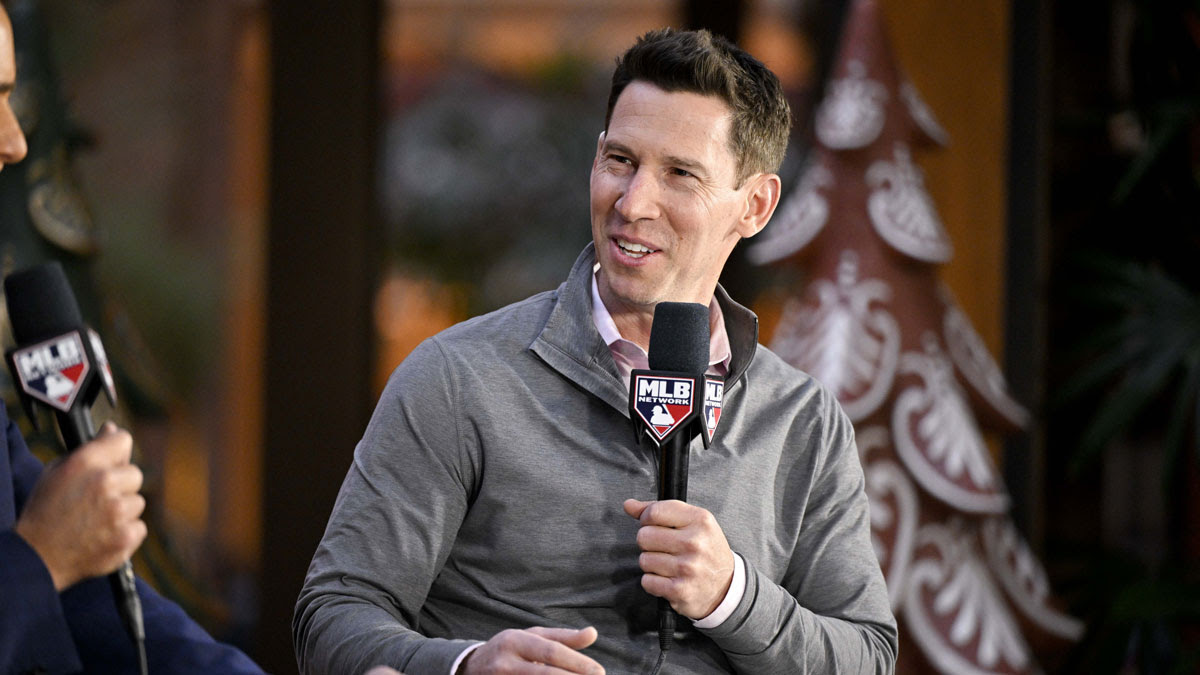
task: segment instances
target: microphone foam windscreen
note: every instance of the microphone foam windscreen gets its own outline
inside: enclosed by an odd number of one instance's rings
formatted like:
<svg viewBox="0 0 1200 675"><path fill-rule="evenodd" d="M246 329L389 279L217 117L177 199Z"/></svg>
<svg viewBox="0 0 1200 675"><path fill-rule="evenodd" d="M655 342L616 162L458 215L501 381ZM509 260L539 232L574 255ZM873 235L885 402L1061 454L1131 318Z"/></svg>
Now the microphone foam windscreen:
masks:
<svg viewBox="0 0 1200 675"><path fill-rule="evenodd" d="M649 366L652 370L687 373L693 375L701 375L708 368L710 331L708 306L697 303L661 302L656 305L651 332L648 356Z"/></svg>
<svg viewBox="0 0 1200 675"><path fill-rule="evenodd" d="M10 274L4 280L4 289L8 312L15 340L18 345L33 344L78 329L83 323L77 301L59 262L50 262Z"/></svg>

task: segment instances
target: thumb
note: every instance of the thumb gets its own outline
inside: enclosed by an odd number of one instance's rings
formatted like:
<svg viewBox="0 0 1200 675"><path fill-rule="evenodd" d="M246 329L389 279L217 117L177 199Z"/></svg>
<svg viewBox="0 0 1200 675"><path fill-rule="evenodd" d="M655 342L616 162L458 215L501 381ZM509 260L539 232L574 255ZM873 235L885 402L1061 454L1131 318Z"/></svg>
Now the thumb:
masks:
<svg viewBox="0 0 1200 675"><path fill-rule="evenodd" d="M106 422L101 428L99 434L92 440L82 446L79 451L85 452L97 459L105 466L117 466L128 464L132 457L132 439L131 435L111 422Z"/></svg>
<svg viewBox="0 0 1200 675"><path fill-rule="evenodd" d="M642 501L634 499L627 499L623 504L624 511L630 516L635 519L640 519L642 512L654 501Z"/></svg>

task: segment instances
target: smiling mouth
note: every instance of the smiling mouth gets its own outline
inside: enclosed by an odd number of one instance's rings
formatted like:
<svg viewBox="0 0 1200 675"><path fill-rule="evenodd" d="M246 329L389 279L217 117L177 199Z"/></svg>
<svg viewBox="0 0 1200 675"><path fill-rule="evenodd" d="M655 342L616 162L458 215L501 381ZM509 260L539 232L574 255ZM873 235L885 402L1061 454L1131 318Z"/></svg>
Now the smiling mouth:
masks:
<svg viewBox="0 0 1200 675"><path fill-rule="evenodd" d="M643 245L631 242L619 238L614 241L623 253L632 258L639 259L656 251Z"/></svg>

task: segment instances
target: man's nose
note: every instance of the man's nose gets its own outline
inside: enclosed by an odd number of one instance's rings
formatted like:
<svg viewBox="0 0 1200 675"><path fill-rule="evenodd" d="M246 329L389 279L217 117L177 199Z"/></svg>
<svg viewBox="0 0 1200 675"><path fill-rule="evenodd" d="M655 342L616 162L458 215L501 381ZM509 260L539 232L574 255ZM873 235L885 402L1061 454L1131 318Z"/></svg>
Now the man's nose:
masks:
<svg viewBox="0 0 1200 675"><path fill-rule="evenodd" d="M11 164L21 161L27 155L27 145L25 137L12 110L8 105L0 105L0 164Z"/></svg>
<svg viewBox="0 0 1200 675"><path fill-rule="evenodd" d="M616 210L626 221L631 222L644 219L654 219L658 217L660 209L659 205L660 187L655 177L645 170L640 168L629 179L615 205Z"/></svg>

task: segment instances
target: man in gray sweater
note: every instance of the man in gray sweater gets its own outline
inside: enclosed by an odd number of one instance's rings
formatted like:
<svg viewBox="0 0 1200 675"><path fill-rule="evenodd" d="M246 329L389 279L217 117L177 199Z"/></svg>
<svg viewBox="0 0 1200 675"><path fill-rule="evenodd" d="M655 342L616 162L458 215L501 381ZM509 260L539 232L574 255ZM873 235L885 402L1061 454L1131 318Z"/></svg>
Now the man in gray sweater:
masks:
<svg viewBox="0 0 1200 675"><path fill-rule="evenodd" d="M560 288L457 325L424 342L394 372L359 445L299 598L293 628L297 658L304 673L350 673L383 663L413 675L467 673L726 673L891 673L897 650L896 626L870 540L867 503L851 425L830 393L757 343L757 318L718 287L717 279L735 244L765 227L777 204L791 115L776 76L743 50L708 33L661 30L642 37L618 62L591 175L592 240ZM628 411L628 373L644 367L654 310L659 301L696 302L710 306L710 372L726 376L723 414L711 448L692 443L688 503L656 500L656 453L635 443ZM656 595L685 618L674 648L661 663L656 632Z"/></svg>

